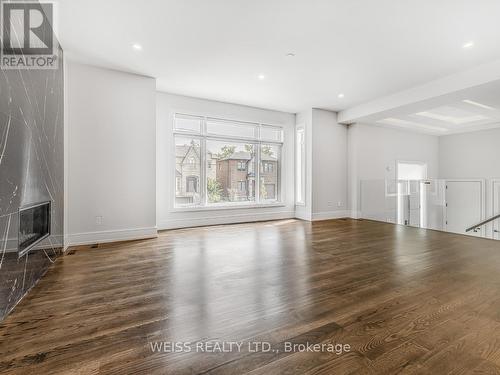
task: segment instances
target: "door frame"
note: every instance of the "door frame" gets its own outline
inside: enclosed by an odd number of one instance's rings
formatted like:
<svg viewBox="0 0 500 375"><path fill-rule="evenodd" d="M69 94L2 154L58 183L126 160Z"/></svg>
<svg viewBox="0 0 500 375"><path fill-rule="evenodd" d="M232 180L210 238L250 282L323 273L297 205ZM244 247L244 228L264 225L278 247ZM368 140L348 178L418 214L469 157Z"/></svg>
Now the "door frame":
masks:
<svg viewBox="0 0 500 375"><path fill-rule="evenodd" d="M411 164L423 166L425 170L425 175L424 179L420 180L420 182L428 180L428 162L420 160L412 160L414 161L408 160L396 159L395 164L396 162L395 169L395 179L397 192L396 197L397 195L396 222L401 225L401 218L402 216L401 205L399 187L399 182L403 180L399 180L399 164ZM420 210L419 217L420 215L419 221L420 219L419 227L422 227L422 215L423 217L422 211L424 205L422 201L423 197L420 191Z"/></svg>
<svg viewBox="0 0 500 375"><path fill-rule="evenodd" d="M496 203L498 206L500 210L500 202L496 202L495 188L497 184L500 190L500 178L495 178L497 179L491 179L491 184L490 188L491 188L490 194L491 210L491 216L495 215L495 209ZM493 239L497 239L495 233L495 229L500 230L500 225L498 221L497 221L493 223L492 222L491 231L491 238ZM500 241L500 233L498 233L498 238Z"/></svg>
<svg viewBox="0 0 500 375"><path fill-rule="evenodd" d="M478 182L482 185L480 189L481 195L480 220L486 220L486 180L484 179L444 179L445 183L445 198L444 219L446 231L448 232L447 228L448 212L447 206L448 202L447 198L448 182ZM481 237L486 237L486 231L483 225L480 232Z"/></svg>

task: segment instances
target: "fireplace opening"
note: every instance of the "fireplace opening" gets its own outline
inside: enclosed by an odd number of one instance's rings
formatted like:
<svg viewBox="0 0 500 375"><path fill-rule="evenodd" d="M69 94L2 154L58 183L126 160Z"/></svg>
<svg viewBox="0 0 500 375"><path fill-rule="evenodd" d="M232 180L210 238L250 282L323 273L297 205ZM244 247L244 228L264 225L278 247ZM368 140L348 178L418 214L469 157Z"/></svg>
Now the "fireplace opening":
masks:
<svg viewBox="0 0 500 375"><path fill-rule="evenodd" d="M28 206L19 209L19 222L18 245L18 256L21 257L27 253L37 244L44 239L50 236L50 227L51 219L50 215L51 211L51 201Z"/></svg>

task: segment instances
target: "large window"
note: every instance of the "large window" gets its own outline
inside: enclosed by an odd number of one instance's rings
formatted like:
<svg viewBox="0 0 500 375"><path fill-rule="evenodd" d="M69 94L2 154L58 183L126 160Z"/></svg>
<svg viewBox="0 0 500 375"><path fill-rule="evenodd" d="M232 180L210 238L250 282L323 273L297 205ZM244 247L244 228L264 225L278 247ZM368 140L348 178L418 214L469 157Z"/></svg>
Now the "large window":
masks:
<svg viewBox="0 0 500 375"><path fill-rule="evenodd" d="M247 205L276 203L281 201L281 155L283 140L283 132L282 127L176 114L174 122L175 154L175 207L220 207L232 205Z"/></svg>

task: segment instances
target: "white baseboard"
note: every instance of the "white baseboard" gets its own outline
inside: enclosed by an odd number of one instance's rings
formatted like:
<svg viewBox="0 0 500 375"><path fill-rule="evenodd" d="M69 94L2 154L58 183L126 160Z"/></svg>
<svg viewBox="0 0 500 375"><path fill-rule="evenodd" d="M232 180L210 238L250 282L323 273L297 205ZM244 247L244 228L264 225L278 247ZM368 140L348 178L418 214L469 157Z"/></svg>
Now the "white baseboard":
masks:
<svg viewBox="0 0 500 375"><path fill-rule="evenodd" d="M360 212L356 211L350 211L349 217L352 219L359 219L361 216Z"/></svg>
<svg viewBox="0 0 500 375"><path fill-rule="evenodd" d="M164 220L159 222L158 229L161 230L185 228L202 226L217 225L242 223L262 221L273 220L290 219L295 217L295 211L281 211L279 212L272 212L258 213L258 212L246 214L239 214L213 217L195 217L179 219Z"/></svg>
<svg viewBox="0 0 500 375"><path fill-rule="evenodd" d="M312 221L312 217L310 213L297 212L296 210L295 214L295 218L306 221Z"/></svg>
<svg viewBox="0 0 500 375"><path fill-rule="evenodd" d="M344 218L348 218L357 219L359 215L356 211L352 211L346 210L338 211L320 212L311 214L307 212L300 212L298 209L295 213L295 217L298 219L308 221L316 221L336 219Z"/></svg>
<svg viewBox="0 0 500 375"><path fill-rule="evenodd" d="M63 239L63 252L65 253L68 249L70 245L69 244L69 235L65 233L63 237L64 241Z"/></svg>
<svg viewBox="0 0 500 375"><path fill-rule="evenodd" d="M107 231L72 234L68 234L68 246L86 245L100 243L106 243L124 241L146 239L158 237L157 228L152 226L151 228L145 228L131 229Z"/></svg>
<svg viewBox="0 0 500 375"><path fill-rule="evenodd" d="M351 216L351 211L347 211L343 210L344 211L337 211L321 212L313 213L312 216L312 221L316 221L327 220L345 218L350 218Z"/></svg>

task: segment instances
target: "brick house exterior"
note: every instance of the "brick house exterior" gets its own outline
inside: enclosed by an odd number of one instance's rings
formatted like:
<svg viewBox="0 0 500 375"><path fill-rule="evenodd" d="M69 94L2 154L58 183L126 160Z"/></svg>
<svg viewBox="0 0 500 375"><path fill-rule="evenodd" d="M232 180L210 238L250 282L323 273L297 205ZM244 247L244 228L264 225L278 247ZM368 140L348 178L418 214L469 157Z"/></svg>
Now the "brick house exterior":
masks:
<svg viewBox="0 0 500 375"><path fill-rule="evenodd" d="M216 161L217 167L216 178L222 189L224 197L227 197L229 201L240 201L253 200L255 197L255 177L253 157L249 152L236 152L231 155Z"/></svg>
<svg viewBox="0 0 500 375"><path fill-rule="evenodd" d="M277 160L275 157L264 154L261 156L260 177L261 186L260 193L261 199L276 200L278 197L278 167Z"/></svg>
<svg viewBox="0 0 500 375"><path fill-rule="evenodd" d="M242 151L237 151L226 157L218 159L212 153L208 153L207 164L207 178L217 181L220 187L222 202L228 202L255 201L256 183L255 158L250 152ZM176 204L190 204L199 202L201 198L201 177L200 146L194 142L187 145L177 145L175 149L176 155L176 187ZM278 198L278 167L277 158L273 156L262 154L260 168L260 177L261 185L259 190L261 199L274 200Z"/></svg>
<svg viewBox="0 0 500 375"><path fill-rule="evenodd" d="M217 181L220 184L223 191L223 196L227 197L231 201L246 201L255 199L255 182L254 157L248 152L242 152L240 151L217 161L217 171L216 175ZM278 169L277 158L263 154L261 158L260 173L261 186L260 191L261 198L272 200L277 199L278 189Z"/></svg>

